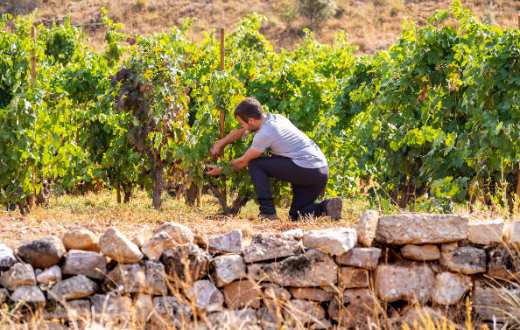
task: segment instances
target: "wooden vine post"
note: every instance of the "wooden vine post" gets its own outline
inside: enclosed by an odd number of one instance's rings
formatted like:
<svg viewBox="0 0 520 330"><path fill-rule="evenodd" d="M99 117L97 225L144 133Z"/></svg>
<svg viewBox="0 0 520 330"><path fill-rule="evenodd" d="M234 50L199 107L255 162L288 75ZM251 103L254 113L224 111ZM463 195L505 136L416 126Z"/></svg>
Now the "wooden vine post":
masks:
<svg viewBox="0 0 520 330"><path fill-rule="evenodd" d="M225 70L225 57L224 32L224 28L220 28L220 69L223 73ZM221 108L220 111L220 118L219 122L220 126L220 138L223 138L225 135L225 109Z"/></svg>
<svg viewBox="0 0 520 330"><path fill-rule="evenodd" d="M33 46L31 52L31 83L33 88L35 87L37 78L37 60L36 56L37 44L37 28L33 23L31 32L32 34ZM33 167L31 175L32 186L32 190L33 194L29 198L29 207L32 208L35 206L35 202L37 193L36 188L36 169ZM36 133L34 128L33 131L33 141L37 140L36 139ZM33 147L34 149L34 144Z"/></svg>
<svg viewBox="0 0 520 330"><path fill-rule="evenodd" d="M33 86L34 86L37 76L36 78L37 72L36 56L37 38L37 30L35 25L32 25L32 30L33 46L31 54L31 77Z"/></svg>

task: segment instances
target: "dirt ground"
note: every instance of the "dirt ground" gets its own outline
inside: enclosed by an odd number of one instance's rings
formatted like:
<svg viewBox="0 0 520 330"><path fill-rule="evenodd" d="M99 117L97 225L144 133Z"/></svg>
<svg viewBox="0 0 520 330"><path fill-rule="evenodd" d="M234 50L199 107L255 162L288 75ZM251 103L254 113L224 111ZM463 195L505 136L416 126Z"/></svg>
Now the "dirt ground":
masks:
<svg viewBox="0 0 520 330"><path fill-rule="evenodd" d="M367 198L362 196L352 199L344 199L342 217L340 221L334 221L327 217L305 219L296 223L288 219L288 208L277 208L281 220L270 221L258 219L258 207L254 201L250 201L236 217L222 216L215 198L208 195L203 196L200 208L187 206L183 199L174 198L166 194L163 195L163 208L159 211L153 209L149 196L143 191L136 192L129 204L117 204L115 192L105 190L99 193L90 193L79 196L66 195L50 197L48 208L35 207L28 216L21 216L18 211L0 211L0 242L15 248L22 241L53 235L61 236L67 229L77 226L83 226L100 235L110 226L115 226L130 237L141 235L144 239L161 223L172 221L184 224L194 230L206 235L225 232L238 228L242 230L246 239L254 233L283 231L298 228L305 229L348 226L354 226L364 211L371 208ZM454 213L467 215L472 219L480 220L501 218L507 221L520 220L520 212L509 214L508 210L497 207L489 207L477 204L463 204L455 206ZM384 214L400 212L397 208L378 210ZM421 208L408 211L424 212Z"/></svg>
<svg viewBox="0 0 520 330"><path fill-rule="evenodd" d="M220 216L216 199L204 195L201 208L189 207L181 200L165 195L162 211L155 211L151 206L151 201L144 192L138 192L129 204L117 204L115 194L107 191L98 194L90 193L83 196L51 196L49 208L37 207L28 215L23 217L16 211L8 212L4 211L0 212L0 241L14 248L22 241L53 235L61 236L66 230L75 226L83 226L101 235L109 226L114 226L131 237L138 235L148 236L154 228L165 222L172 221L185 224L193 230L209 235L241 228L246 238L253 233L269 231L282 231L297 228L307 229L319 227L350 226L356 222L360 215L368 206L364 201L350 201L344 204L343 219L339 221L333 221L326 217L295 222L288 220L286 208L279 209L280 220L274 221L259 220L257 216L258 208L254 202L249 202L237 217Z"/></svg>

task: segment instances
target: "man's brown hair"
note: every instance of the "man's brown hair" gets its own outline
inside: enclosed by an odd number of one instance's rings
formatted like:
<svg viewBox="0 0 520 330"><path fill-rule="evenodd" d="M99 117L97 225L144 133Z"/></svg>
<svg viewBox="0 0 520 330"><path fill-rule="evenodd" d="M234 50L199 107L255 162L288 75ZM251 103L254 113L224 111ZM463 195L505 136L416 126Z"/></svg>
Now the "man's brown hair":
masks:
<svg viewBox="0 0 520 330"><path fill-rule="evenodd" d="M235 109L234 113L235 117L238 117L247 122L250 118L257 119L262 118L262 106L256 98L252 97L248 97L238 104Z"/></svg>

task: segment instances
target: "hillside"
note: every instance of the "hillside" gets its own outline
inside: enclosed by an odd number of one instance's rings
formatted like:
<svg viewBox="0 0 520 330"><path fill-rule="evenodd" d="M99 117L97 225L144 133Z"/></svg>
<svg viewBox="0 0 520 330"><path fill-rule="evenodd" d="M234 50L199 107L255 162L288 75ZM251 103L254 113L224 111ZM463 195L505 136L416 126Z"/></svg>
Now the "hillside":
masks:
<svg viewBox="0 0 520 330"><path fill-rule="evenodd" d="M104 33L99 14L101 8L106 7L113 19L125 25L125 32L133 34L147 34L167 30L171 25L179 24L188 18L193 18L192 37L197 40L205 33L219 27L232 29L244 15L254 12L260 13L268 18L263 27L263 32L276 47L290 48L301 40L304 28L308 25L305 19L298 14L296 0L267 1L257 0L248 1L226 0L121 0L117 1L103 0L78 0L74 1L60 0L0 0L0 12L9 12L17 14L25 14L33 12L37 19L49 23L70 15L74 24L85 26L91 44L96 48L101 49ZM334 17L325 22L320 31L316 32L318 39L324 42L330 42L337 31L346 31L351 42L359 46L359 53L370 53L385 48L399 36L402 20L411 19L420 24L436 10L448 8L450 0L338 0L336 13ZM520 0L464 0L463 5L469 8L485 22L505 26L514 26L518 24L517 17L520 10Z"/></svg>

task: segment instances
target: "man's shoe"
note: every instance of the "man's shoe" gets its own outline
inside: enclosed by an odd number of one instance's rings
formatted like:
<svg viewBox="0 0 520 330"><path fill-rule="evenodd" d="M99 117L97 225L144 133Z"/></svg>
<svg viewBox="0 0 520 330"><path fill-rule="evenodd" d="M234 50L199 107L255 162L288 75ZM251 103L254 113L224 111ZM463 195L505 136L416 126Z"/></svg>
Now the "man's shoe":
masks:
<svg viewBox="0 0 520 330"><path fill-rule="evenodd" d="M342 199L338 197L334 198L328 199L324 201L325 207L326 215L330 216L333 220L338 220L341 218L342 204Z"/></svg>
<svg viewBox="0 0 520 330"><path fill-rule="evenodd" d="M262 220L279 220L278 216L276 215L278 214L264 214L260 213L259 215L259 219Z"/></svg>

